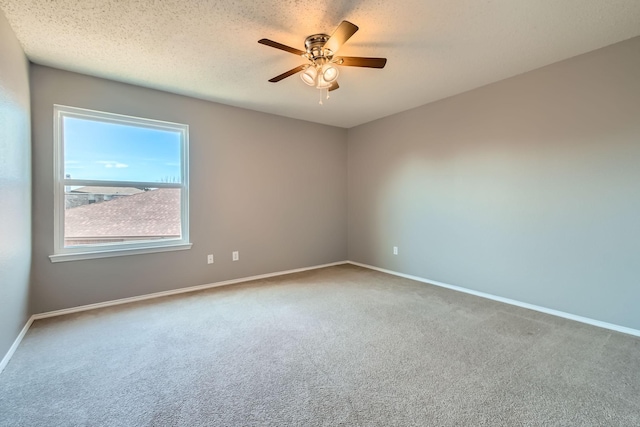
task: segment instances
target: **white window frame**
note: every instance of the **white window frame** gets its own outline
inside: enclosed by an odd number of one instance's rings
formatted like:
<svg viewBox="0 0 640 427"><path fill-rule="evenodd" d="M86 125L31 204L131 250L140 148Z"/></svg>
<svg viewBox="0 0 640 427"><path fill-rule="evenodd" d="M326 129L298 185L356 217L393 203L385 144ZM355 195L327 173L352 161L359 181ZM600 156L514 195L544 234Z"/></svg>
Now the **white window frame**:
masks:
<svg viewBox="0 0 640 427"><path fill-rule="evenodd" d="M171 251L190 249L192 245L189 241L189 190L188 177L189 129L188 125L73 107L55 104L54 109L54 254L49 256L51 262L57 262ZM97 180L66 179L64 175L64 137L63 118L68 117L168 131L179 132L181 136L181 183L103 181ZM93 245L64 247L65 191L65 186L113 186L124 187L128 186L158 188L181 188L181 238L130 242L109 243L101 245Z"/></svg>

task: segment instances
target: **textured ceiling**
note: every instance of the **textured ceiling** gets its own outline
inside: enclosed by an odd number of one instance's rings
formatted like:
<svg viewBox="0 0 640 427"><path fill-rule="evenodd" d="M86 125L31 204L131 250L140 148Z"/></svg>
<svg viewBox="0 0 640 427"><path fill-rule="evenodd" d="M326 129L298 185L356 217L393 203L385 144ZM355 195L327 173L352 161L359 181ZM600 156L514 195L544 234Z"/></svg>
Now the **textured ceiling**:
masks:
<svg viewBox="0 0 640 427"><path fill-rule="evenodd" d="M192 96L226 104L347 128L465 91L636 36L640 34L640 0L407 0L403 1L361 0L312 1L306 0L193 0L0 0L0 5L31 61L54 67ZM381 70L340 66L340 89L331 93L331 99L319 106L319 91L305 85L297 75L274 84L266 80L305 62L297 56L258 44L260 38L268 38L303 50L305 36L320 32L331 33L344 18L361 27L340 51L340 55L388 57L387 67Z"/></svg>

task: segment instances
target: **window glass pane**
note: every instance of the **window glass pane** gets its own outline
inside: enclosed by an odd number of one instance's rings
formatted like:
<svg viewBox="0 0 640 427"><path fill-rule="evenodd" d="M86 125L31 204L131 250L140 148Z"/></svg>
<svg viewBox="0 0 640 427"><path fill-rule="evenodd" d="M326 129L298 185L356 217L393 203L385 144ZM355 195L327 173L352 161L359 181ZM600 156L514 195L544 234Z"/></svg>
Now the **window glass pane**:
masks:
<svg viewBox="0 0 640 427"><path fill-rule="evenodd" d="M105 187L76 187L66 186L65 194L64 246L102 245L165 239L181 239L181 189L171 188Z"/></svg>
<svg viewBox="0 0 640 427"><path fill-rule="evenodd" d="M131 125L110 123L67 116L63 118L64 134L64 177L73 179L117 181L168 182L181 183L181 135L178 131L155 129Z"/></svg>

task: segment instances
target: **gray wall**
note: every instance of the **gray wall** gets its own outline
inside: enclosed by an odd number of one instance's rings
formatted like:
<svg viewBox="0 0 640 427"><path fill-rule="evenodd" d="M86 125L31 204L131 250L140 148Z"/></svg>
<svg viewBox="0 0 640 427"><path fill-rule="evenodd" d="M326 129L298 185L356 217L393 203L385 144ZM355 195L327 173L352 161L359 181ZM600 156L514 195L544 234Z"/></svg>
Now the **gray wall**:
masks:
<svg viewBox="0 0 640 427"><path fill-rule="evenodd" d="M349 209L349 259L368 264L637 329L640 323L640 40L636 38L438 102L353 128L348 131ZM392 256L393 245L399 246L399 256Z"/></svg>
<svg viewBox="0 0 640 427"><path fill-rule="evenodd" d="M33 127L34 185L33 312L41 312L237 278L345 260L347 255L347 211L346 130L240 109L181 96L35 65L31 69ZM192 250L58 263L52 264L48 257L53 251L53 103L188 124L190 128L190 229ZM240 261L232 262L230 253L235 250L240 251ZM205 256L214 253L215 264L207 265Z"/></svg>
<svg viewBox="0 0 640 427"><path fill-rule="evenodd" d="M31 258L31 164L29 88L28 63L19 43L1 11L0 13L0 205L0 361L4 356L28 319L29 277Z"/></svg>

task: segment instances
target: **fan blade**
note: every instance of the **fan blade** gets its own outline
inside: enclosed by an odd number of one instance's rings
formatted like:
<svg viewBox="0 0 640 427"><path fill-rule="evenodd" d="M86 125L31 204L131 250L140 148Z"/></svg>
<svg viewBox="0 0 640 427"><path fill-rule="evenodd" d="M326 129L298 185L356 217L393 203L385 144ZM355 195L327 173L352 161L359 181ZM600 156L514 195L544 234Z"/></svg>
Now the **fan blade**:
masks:
<svg viewBox="0 0 640 427"><path fill-rule="evenodd" d="M348 66L361 67L376 68L380 69L385 67L387 60L386 58L379 58L357 57L338 57L331 61L339 65Z"/></svg>
<svg viewBox="0 0 640 427"><path fill-rule="evenodd" d="M337 81L334 81L328 89L328 91L332 91L338 89L339 87L339 85Z"/></svg>
<svg viewBox="0 0 640 427"><path fill-rule="evenodd" d="M355 25L350 22L346 21L342 21L340 25L336 29L324 46L325 49L330 49L334 55L339 49L359 28Z"/></svg>
<svg viewBox="0 0 640 427"><path fill-rule="evenodd" d="M288 71L269 80L269 82L274 82L272 83L278 82L305 69L309 66L307 65L301 65Z"/></svg>
<svg viewBox="0 0 640 427"><path fill-rule="evenodd" d="M301 55L305 54L305 52L277 42L267 39L262 38L264 39L259 40L258 43L275 48L292 53L297 55Z"/></svg>

